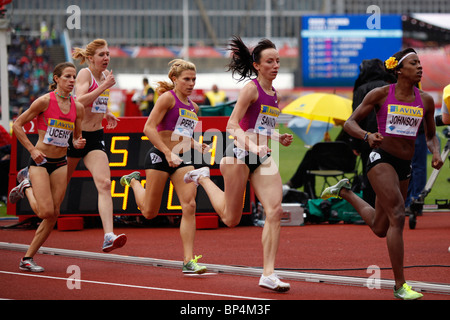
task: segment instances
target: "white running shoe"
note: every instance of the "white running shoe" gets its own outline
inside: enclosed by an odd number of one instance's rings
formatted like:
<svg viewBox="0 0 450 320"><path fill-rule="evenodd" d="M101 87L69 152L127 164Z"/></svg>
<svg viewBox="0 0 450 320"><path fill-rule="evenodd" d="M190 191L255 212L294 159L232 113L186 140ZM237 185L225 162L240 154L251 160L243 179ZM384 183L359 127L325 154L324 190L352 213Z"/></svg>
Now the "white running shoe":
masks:
<svg viewBox="0 0 450 320"><path fill-rule="evenodd" d="M272 273L271 275L267 277L263 275L261 277L259 282L259 286L268 289L279 292L286 292L290 290L290 284L288 283L282 282L275 273Z"/></svg>
<svg viewBox="0 0 450 320"><path fill-rule="evenodd" d="M184 177L184 182L187 183L194 182L197 186L199 185L198 180L201 176L206 177L210 177L210 171L209 167L203 167L198 169L187 172Z"/></svg>
<svg viewBox="0 0 450 320"><path fill-rule="evenodd" d="M113 234L105 234L104 241L102 248L103 253L104 252L109 252L115 249L120 248L124 246L127 240L127 236L124 234L117 235Z"/></svg>
<svg viewBox="0 0 450 320"><path fill-rule="evenodd" d="M24 179L21 183L12 189L11 190L9 194L9 202L13 204L17 202L25 197L25 189L31 186L31 184L29 180L28 179Z"/></svg>

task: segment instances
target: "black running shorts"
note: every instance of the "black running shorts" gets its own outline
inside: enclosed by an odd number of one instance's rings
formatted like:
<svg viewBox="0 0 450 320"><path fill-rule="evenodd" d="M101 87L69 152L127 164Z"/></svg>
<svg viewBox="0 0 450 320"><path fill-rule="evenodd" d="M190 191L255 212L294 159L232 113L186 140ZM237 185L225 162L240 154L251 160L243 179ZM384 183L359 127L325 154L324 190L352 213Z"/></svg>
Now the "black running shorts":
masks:
<svg viewBox="0 0 450 320"><path fill-rule="evenodd" d="M411 176L412 167L411 169L411 160L406 160L398 158L385 151L381 149L375 149L370 153L367 165L367 172L376 165L380 163L387 163L391 165L397 173L400 181L409 179Z"/></svg>

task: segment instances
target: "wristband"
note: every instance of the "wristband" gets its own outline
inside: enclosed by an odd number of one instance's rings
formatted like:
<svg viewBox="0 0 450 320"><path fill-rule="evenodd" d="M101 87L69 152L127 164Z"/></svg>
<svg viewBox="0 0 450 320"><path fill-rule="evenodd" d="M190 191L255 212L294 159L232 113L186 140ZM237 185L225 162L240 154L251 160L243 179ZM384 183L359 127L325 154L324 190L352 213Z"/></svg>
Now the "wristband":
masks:
<svg viewBox="0 0 450 320"><path fill-rule="evenodd" d="M371 133L370 132L366 132L364 136L364 140L363 138L364 142L368 142L368 138Z"/></svg>

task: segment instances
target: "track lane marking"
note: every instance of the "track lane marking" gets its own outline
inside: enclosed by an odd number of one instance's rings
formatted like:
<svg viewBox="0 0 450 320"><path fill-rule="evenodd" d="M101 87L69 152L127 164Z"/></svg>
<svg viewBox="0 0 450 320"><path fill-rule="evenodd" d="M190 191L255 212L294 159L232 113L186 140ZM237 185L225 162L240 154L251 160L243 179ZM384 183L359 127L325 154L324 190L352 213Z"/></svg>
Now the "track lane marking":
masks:
<svg viewBox="0 0 450 320"><path fill-rule="evenodd" d="M225 298L241 299L250 300L272 300L258 297L253 297L233 295L214 293L193 291L185 290L164 288L145 286L134 285L108 282L88 280L73 279L58 277L26 273L20 273L0 270L0 274L6 274L11 275L31 277L49 279L54 280L73 281L71 282L78 281L84 283L122 287L126 287L130 288L160 291L179 293L188 294L203 295L210 296L215 296Z"/></svg>

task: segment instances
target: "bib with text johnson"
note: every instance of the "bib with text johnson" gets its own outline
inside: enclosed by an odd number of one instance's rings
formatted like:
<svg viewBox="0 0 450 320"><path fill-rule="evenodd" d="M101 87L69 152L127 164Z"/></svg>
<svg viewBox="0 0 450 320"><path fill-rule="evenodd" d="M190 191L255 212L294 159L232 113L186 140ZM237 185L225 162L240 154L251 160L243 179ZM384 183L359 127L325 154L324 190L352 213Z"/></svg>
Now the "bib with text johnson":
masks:
<svg viewBox="0 0 450 320"><path fill-rule="evenodd" d="M420 106L416 107L411 106L397 105L389 104L388 109L386 123L386 133L391 134L406 136L416 136L423 116L423 110Z"/></svg>

